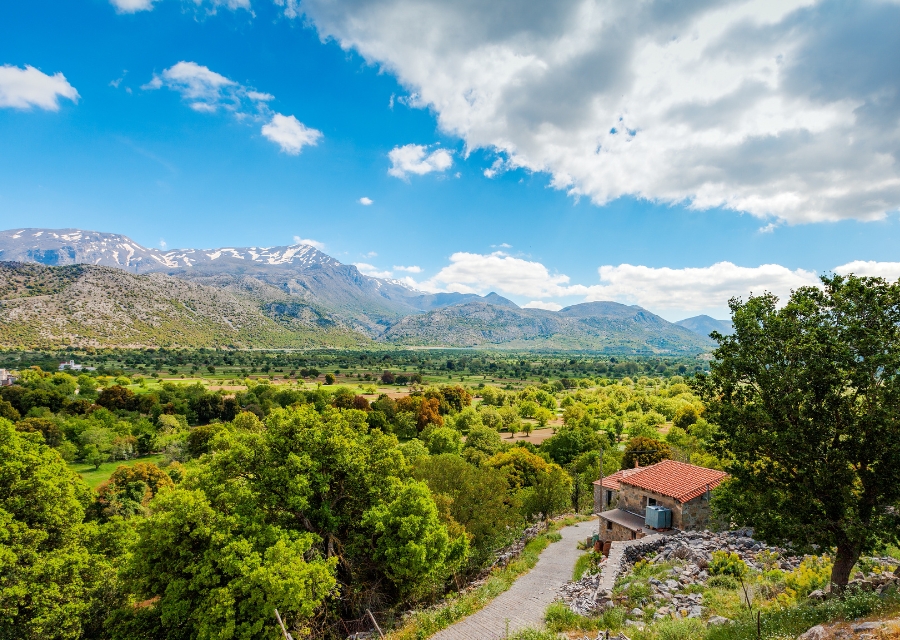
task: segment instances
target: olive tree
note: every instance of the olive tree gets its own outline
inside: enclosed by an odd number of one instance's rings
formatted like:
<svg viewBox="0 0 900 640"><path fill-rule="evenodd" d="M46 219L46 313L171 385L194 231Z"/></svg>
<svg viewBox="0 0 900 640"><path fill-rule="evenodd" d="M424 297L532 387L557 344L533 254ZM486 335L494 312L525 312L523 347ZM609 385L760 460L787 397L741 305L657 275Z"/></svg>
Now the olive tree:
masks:
<svg viewBox="0 0 900 640"><path fill-rule="evenodd" d="M695 384L706 403L708 421L718 425L714 445L732 477L717 491L716 504L737 525L752 525L763 538L792 541L799 548L832 548L836 553L831 580L836 587L846 585L852 569L862 553L898 538L898 503L900 499L900 284L878 279L836 275L822 278L823 288L807 287L796 290L782 308L773 294L731 300L734 335L712 334L719 344L708 376L698 376Z"/></svg>

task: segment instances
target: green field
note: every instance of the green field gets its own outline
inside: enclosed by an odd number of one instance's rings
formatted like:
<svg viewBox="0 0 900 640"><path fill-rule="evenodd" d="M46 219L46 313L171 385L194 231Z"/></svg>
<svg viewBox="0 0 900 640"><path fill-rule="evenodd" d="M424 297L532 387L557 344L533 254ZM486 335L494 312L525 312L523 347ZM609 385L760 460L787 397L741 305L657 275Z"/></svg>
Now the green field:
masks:
<svg viewBox="0 0 900 640"><path fill-rule="evenodd" d="M95 489L101 484L106 481L119 466L131 466L140 462L159 464L165 456L157 454L124 461L108 462L101 464L99 468L95 469L92 465L82 462L70 463L70 468L80 475L92 489Z"/></svg>

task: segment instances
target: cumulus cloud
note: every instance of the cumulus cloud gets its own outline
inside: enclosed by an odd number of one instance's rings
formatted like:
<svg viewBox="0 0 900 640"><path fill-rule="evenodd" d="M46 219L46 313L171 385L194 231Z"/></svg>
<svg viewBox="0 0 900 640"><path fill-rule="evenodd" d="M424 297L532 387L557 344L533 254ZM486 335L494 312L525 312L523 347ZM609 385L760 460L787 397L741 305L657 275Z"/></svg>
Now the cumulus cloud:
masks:
<svg viewBox="0 0 900 640"><path fill-rule="evenodd" d="M376 267L367 263L352 263L362 274L372 277L379 278L389 278L394 274L390 271L386 270L380 270Z"/></svg>
<svg viewBox="0 0 900 640"><path fill-rule="evenodd" d="M302 244L311 246L321 251L325 249L325 244L321 242L311 239L305 238L295 235L293 238L295 244Z"/></svg>
<svg viewBox="0 0 900 640"><path fill-rule="evenodd" d="M374 202L373 200L367 197L361 197L358 201L358 203L364 206L369 206L373 204Z"/></svg>
<svg viewBox="0 0 900 640"><path fill-rule="evenodd" d="M598 269L601 284L588 287L586 301L613 300L632 303L652 309L664 309L668 308L700 310L725 307L729 299L735 296L745 298L751 293L758 294L770 292L783 299L787 298L792 290L802 286L814 286L819 284L817 273L801 269L792 270L778 264L768 264L755 267L742 267L729 262L720 262L707 267L693 268L656 268L628 264L602 266Z"/></svg>
<svg viewBox="0 0 900 640"><path fill-rule="evenodd" d="M859 276L880 277L890 281L895 281L900 279L900 262L855 261L834 268L834 272L842 275L853 274Z"/></svg>
<svg viewBox="0 0 900 640"><path fill-rule="evenodd" d="M724 313L730 298L770 292L785 300L797 287L819 285L817 273L803 269L792 269L775 264L746 267L723 261L706 267L662 268L625 264L598 267L598 282L585 284L571 282L569 276L551 272L545 265L498 251L490 254L458 252L450 256L450 263L429 279L409 284L420 290L434 292L448 291L483 294L493 290L531 300L523 307L557 310L563 306L547 298L563 298L573 302L609 300L627 304L636 304L654 311L676 313ZM860 265L868 266L870 272L884 274L896 272L900 277L900 263L852 263L847 265L861 271ZM836 271L847 270L839 266Z"/></svg>
<svg viewBox="0 0 900 640"><path fill-rule="evenodd" d="M9 65L2 65L0 69L0 107L27 109L34 107L50 111L58 111L60 107L59 99L64 98L77 103L79 96L77 91L66 79L61 72L50 76L27 64L24 69Z"/></svg>
<svg viewBox="0 0 900 640"><path fill-rule="evenodd" d="M153 9L154 0L110 0L110 2L115 8L118 13L135 13L141 11L148 11Z"/></svg>
<svg viewBox="0 0 900 640"><path fill-rule="evenodd" d="M320 131L306 127L293 116L285 116L281 114L275 113L270 122L262 127L261 132L263 136L279 145L282 151L290 155L298 155L304 146L315 146L323 135Z"/></svg>
<svg viewBox="0 0 900 640"><path fill-rule="evenodd" d="M451 153L443 149L438 149L429 153L427 147L423 145L409 144L400 147L396 147L389 152L388 156L391 162L388 174L405 180L409 174L424 175L433 172L442 172L451 167L453 162Z"/></svg>
<svg viewBox="0 0 900 640"><path fill-rule="evenodd" d="M467 150L487 148L507 159L489 172L504 168L549 172L552 186L602 204L624 195L702 208L721 207L794 223L850 218L876 219L900 207L900 82L895 61L900 60L899 3L872 1L848 4L833 0L715 0L699 3L672 3L666 0L632 3L598 0L464 2L460 0L303 0L303 10L324 39L330 37L395 75L413 97L407 104L435 111L441 130L464 140ZM422 161L425 150L416 150L409 164L425 174L434 167ZM417 173L398 162L391 175Z"/></svg>
<svg viewBox="0 0 900 640"><path fill-rule="evenodd" d="M303 124L294 115L284 115L273 111L268 104L275 96L240 84L202 65L188 61L181 61L157 75L141 88L148 90L156 90L164 87L179 93L191 109L202 113L229 112L240 120L258 123L264 121L260 131L263 136L278 145L282 151L290 155L298 155L304 146L316 145L322 137L322 133Z"/></svg>
<svg viewBox="0 0 900 640"><path fill-rule="evenodd" d="M533 300L522 306L525 308L530 308L547 310L552 311L557 311L563 308L563 306L557 303L537 300Z"/></svg>
<svg viewBox="0 0 900 640"><path fill-rule="evenodd" d="M422 268L418 266L414 265L406 266L398 266L396 265L392 268L396 271L399 271L411 273L422 273Z"/></svg>
<svg viewBox="0 0 900 640"><path fill-rule="evenodd" d="M495 289L501 290L507 293L531 298L556 297L574 293L568 285L569 277L564 275L552 274L543 264L511 256L500 251L489 254L480 254L464 252L458 252L450 255L450 264L444 267L434 276L420 285L425 291L454 291L463 293L484 292Z"/></svg>

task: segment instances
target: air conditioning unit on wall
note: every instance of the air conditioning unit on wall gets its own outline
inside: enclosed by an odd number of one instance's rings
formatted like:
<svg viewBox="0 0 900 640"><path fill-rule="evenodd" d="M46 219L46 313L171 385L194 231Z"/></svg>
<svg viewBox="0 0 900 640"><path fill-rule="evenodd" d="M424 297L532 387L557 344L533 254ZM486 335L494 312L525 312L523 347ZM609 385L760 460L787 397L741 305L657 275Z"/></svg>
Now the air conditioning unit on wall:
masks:
<svg viewBox="0 0 900 640"><path fill-rule="evenodd" d="M658 506L649 506L646 508L645 523L646 526L654 529L668 529L672 527L672 512L669 508Z"/></svg>

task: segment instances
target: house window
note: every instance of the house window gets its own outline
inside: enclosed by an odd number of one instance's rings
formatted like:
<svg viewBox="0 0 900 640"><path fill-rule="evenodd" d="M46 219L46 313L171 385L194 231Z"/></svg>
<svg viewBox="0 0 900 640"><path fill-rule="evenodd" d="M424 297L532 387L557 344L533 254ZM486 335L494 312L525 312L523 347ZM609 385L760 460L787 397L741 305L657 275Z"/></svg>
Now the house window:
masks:
<svg viewBox="0 0 900 640"><path fill-rule="evenodd" d="M612 521L607 521L606 524L606 528L608 531L612 530L613 526L613 525Z"/></svg>
<svg viewBox="0 0 900 640"><path fill-rule="evenodd" d="M656 506L657 502L656 499L652 498L648 498L648 506Z"/></svg>
<svg viewBox="0 0 900 640"><path fill-rule="evenodd" d="M613 496L613 492L611 490L607 490L606 493L606 504L609 505L612 503Z"/></svg>

